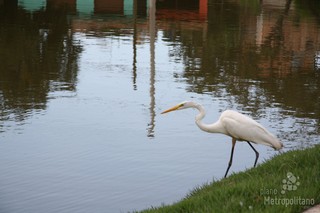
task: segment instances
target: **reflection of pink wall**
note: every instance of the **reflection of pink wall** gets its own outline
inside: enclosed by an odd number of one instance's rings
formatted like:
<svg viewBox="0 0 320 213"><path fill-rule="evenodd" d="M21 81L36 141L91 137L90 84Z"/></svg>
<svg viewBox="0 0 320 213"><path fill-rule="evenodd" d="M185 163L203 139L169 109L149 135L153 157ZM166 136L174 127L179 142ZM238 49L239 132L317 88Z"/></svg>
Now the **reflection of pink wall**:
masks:
<svg viewBox="0 0 320 213"><path fill-rule="evenodd" d="M178 7L170 7L157 9L156 12L157 19L162 20L160 19L165 19L184 20L194 20L205 21L207 20L208 6L208 0L195 0L198 4L199 8L196 10L191 10L181 9ZM180 1L183 2L182 0Z"/></svg>
<svg viewBox="0 0 320 213"><path fill-rule="evenodd" d="M208 4L208 0L199 0L199 13L204 16L207 16L207 12L208 6L207 8Z"/></svg>
<svg viewBox="0 0 320 213"><path fill-rule="evenodd" d="M320 31L318 25L305 19L301 18L298 25L292 19L293 15L285 16L281 25L277 24L282 11L279 11L275 9L271 10L269 6L270 12L266 15L260 15L259 21L257 27L259 30L259 40L257 44L260 49L264 45L270 46L276 48L278 44L276 43L277 39L274 39L273 36L278 36L275 32L281 32L282 39L280 51L276 57L271 57L268 55L262 56L259 65L261 70L260 75L267 77L271 75L276 69L278 77L284 77L292 73L292 71L307 72L313 71L314 67L314 54L319 49L320 39ZM291 10L295 10L294 4L291 5Z"/></svg>
<svg viewBox="0 0 320 213"><path fill-rule="evenodd" d="M105 13L118 14L122 14L124 9L124 4L123 0L94 0L94 12L97 13Z"/></svg>

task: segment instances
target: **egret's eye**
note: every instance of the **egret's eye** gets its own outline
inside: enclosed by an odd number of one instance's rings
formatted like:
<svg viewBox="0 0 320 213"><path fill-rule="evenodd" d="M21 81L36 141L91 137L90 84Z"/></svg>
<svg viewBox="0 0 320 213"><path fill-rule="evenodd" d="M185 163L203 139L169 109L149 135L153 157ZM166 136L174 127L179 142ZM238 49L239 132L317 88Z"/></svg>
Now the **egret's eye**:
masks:
<svg viewBox="0 0 320 213"><path fill-rule="evenodd" d="M179 105L179 107L183 107L185 105L183 103Z"/></svg>

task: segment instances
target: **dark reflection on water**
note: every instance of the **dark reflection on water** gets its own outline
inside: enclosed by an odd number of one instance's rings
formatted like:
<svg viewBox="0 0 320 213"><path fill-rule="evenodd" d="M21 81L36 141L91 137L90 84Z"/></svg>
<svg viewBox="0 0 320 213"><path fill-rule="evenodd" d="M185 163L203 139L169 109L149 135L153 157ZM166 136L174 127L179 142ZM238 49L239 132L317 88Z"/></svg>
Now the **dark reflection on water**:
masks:
<svg viewBox="0 0 320 213"><path fill-rule="evenodd" d="M188 91L193 92L209 94L216 98L222 98L237 105L238 110L246 111L257 117L266 116L265 108L280 107L283 111L278 119L284 119L290 116L315 119L312 124L306 123L302 125L312 126L312 134L319 134L320 100L320 75L319 59L320 39L318 10L314 9L310 10L309 5L318 4L310 0L307 5L299 1L281 1L275 5L266 3L243 3L211 1L208 8L208 25L202 23L204 31L183 29L173 37L168 36L168 40L181 43L181 47L175 49L172 56L179 60L183 58L185 66L185 72L176 75L177 80L183 78L189 84Z"/></svg>
<svg viewBox="0 0 320 213"><path fill-rule="evenodd" d="M318 22L309 22L308 17L301 16L296 10L288 11L287 6L274 9L266 7L262 8L251 8L247 5L231 4L226 3L222 4L213 4L209 6L208 30L201 35L192 37L187 32L178 36L183 46L181 51L177 53L177 59L184 53L186 69L183 75L190 84L190 89L200 93L207 92L216 92L215 87L220 84L225 84L228 93L239 96L240 103L245 104L249 101L244 97L248 97L249 88L253 82L258 81L260 89L265 91L267 97L275 96L275 101L290 107L299 108L306 113L314 114L315 119L319 117L319 105L313 100L319 96L319 69L318 65L319 35ZM239 14L244 10L246 14ZM298 101L297 97L304 98Z"/></svg>
<svg viewBox="0 0 320 213"><path fill-rule="evenodd" d="M38 2L25 0L18 1L0 0L0 167L5 171L0 173L0 211L12 209L18 212L69 212L108 211L113 212L144 208L180 200L194 186L223 176L230 147L222 142L230 140L223 136L202 134L194 125L192 116L188 112L173 114L167 117L157 116L159 112L170 105L185 99L191 99L203 103L215 120L221 111L228 108L236 109L253 117L274 132L285 144L287 150L306 147L319 142L320 92L320 7L317 1L288 0L272 1L223 1L219 0L157 1L138 0L128 1L58 1L50 0ZM240 143L237 152L242 164L234 165L234 172L249 168L250 157ZM275 153L264 146L258 146L262 161ZM41 114L42 118L34 118L36 114Z"/></svg>
<svg viewBox="0 0 320 213"><path fill-rule="evenodd" d="M81 47L79 43L73 39L73 35L70 31L67 15L70 11L59 8L51 7L49 3L45 10L40 10L32 13L21 8L12 2L7 1L0 8L0 54L1 62L0 75L1 123L7 120L23 121L31 114L30 111L42 110L46 108L46 104L51 92L58 91L66 91L75 92L78 68L77 62ZM2 126L0 131L4 131Z"/></svg>

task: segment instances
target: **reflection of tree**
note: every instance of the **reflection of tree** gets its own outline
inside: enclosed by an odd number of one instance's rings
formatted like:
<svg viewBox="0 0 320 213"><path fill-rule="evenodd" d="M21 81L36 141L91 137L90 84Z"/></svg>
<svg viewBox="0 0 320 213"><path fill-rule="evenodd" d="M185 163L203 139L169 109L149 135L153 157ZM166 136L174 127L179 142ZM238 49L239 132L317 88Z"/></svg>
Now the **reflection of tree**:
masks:
<svg viewBox="0 0 320 213"><path fill-rule="evenodd" d="M14 5L10 9L11 13L5 13L9 8L0 8L0 53L1 57L0 80L0 97L1 101L0 110L0 120L13 119L21 121L28 117L33 110L41 109L45 109L49 91L50 92L57 89L75 91L78 52L82 49L74 41L72 34L69 30L66 12L56 9L47 8L46 10L37 11L32 14Z"/></svg>
<svg viewBox="0 0 320 213"><path fill-rule="evenodd" d="M291 1L287 1L286 6L281 11L268 8L275 18L268 20L264 23L265 33L261 47L257 47L255 41L257 22L257 18L260 8L244 4L224 1L224 3L210 4L208 12L208 30L204 32L195 28L184 28L179 30L179 35L173 35L168 29L164 34L168 39L180 42L180 47L175 49L171 54L184 59L185 69L182 77L188 82L190 91L201 93L208 93L225 99L234 101L248 110L258 114L260 110L277 103L282 104L284 108L292 109L297 112L297 116L307 116L319 119L320 111L319 99L320 95L320 77L313 69L313 58L319 45L316 35L310 35L306 40L300 39L306 46L299 49L292 45L300 34L292 35L289 39L288 36L292 31L299 32L306 28L314 29L313 22L302 23L303 20L297 19L297 14L288 12ZM288 19L295 19L295 22L289 22ZM299 55L299 63L296 63Z"/></svg>

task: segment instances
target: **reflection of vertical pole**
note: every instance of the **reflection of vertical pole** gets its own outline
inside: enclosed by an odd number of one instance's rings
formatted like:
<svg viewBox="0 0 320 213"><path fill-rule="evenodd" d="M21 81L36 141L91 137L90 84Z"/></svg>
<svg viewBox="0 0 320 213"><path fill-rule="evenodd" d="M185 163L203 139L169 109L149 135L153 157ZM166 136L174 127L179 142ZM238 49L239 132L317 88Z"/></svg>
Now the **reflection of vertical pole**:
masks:
<svg viewBox="0 0 320 213"><path fill-rule="evenodd" d="M256 46L258 47L257 52L260 52L260 48L262 44L263 40L263 11L261 11L261 14L257 16L256 34Z"/></svg>
<svg viewBox="0 0 320 213"><path fill-rule="evenodd" d="M137 65L136 67L137 61L137 47L136 49L137 41L137 0L133 0L133 77L132 75L133 83L133 89L136 90L137 88L136 82L137 74Z"/></svg>
<svg viewBox="0 0 320 213"><path fill-rule="evenodd" d="M150 114L151 120L149 124L148 125L148 137L154 137L155 119L155 33L156 35L155 28L155 14L156 8L155 1L157 0L149 0L149 21L150 51L150 109Z"/></svg>

